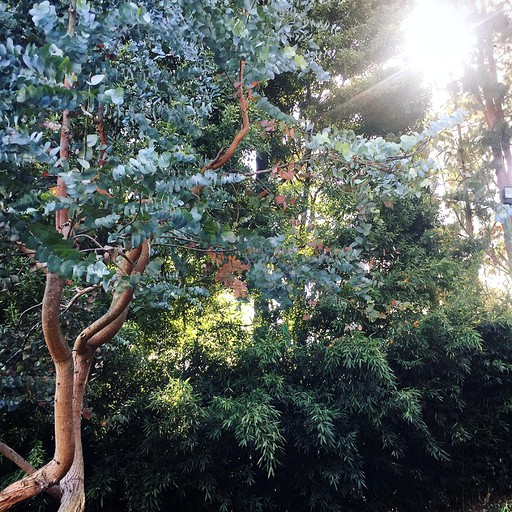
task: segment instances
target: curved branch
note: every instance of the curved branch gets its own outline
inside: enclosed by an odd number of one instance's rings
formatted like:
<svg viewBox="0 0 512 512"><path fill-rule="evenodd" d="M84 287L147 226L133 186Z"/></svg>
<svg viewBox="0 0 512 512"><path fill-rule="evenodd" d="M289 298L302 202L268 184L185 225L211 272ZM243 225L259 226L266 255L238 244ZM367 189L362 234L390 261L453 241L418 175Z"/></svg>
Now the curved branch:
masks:
<svg viewBox="0 0 512 512"><path fill-rule="evenodd" d="M82 331L76 338L74 349L79 354L83 353L89 340L119 318L128 306L132 299L134 294L134 288L122 280L117 287L109 309L105 314ZM128 257L122 261L120 270L131 276L136 273L142 273L146 266L149 260L150 248L148 239L139 246L140 247L130 252ZM135 265L132 261L132 257L137 256L137 252L139 255ZM122 291L117 290L122 287ZM135 250L135 254L131 253Z"/></svg>
<svg viewBox="0 0 512 512"><path fill-rule="evenodd" d="M118 272L119 275L129 276L135 266L136 262L140 256L142 251L142 244L137 247L129 251L128 254L121 254L121 261L118 267L119 271Z"/></svg>
<svg viewBox="0 0 512 512"><path fill-rule="evenodd" d="M209 169L216 169L221 167L227 163L231 159L242 140L249 131L250 123L248 113L249 103L243 92L243 81L245 64L245 60L241 60L240 63L239 79L236 85L236 94L238 98L242 117L242 128L235 136L231 144L224 152L221 150L218 155L201 169L201 173Z"/></svg>
<svg viewBox="0 0 512 512"><path fill-rule="evenodd" d="M0 441L0 451L4 456L10 460L26 473L30 475L37 471L28 461L14 450L4 443ZM57 484L47 489L46 492L55 498L55 499L60 500L62 492Z"/></svg>
<svg viewBox="0 0 512 512"><path fill-rule="evenodd" d="M42 322L43 332L47 346L53 361L57 363L70 360L71 354L68 346L61 331L59 315L63 287L64 285L63 281L57 274L49 273L48 272L42 306Z"/></svg>
<svg viewBox="0 0 512 512"><path fill-rule="evenodd" d="M125 322L128 312L128 305L121 314L89 339L88 344L95 349L111 340L119 331ZM132 271L132 274L143 272L149 261L149 244L146 240L145 247L142 248L140 256ZM113 297L112 306L117 298Z"/></svg>
<svg viewBox="0 0 512 512"><path fill-rule="evenodd" d="M89 339L88 344L89 345L94 348L98 348L112 339L119 331L123 325L126 319L128 312L128 305L124 310L118 317L105 327Z"/></svg>

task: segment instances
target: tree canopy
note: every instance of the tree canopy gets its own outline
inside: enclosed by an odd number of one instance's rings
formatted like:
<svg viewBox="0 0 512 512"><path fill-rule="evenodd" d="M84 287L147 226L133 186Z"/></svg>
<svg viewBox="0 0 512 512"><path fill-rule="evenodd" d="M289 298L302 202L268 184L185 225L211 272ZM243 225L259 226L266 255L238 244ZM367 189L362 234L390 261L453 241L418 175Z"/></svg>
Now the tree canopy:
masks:
<svg viewBox="0 0 512 512"><path fill-rule="evenodd" d="M10 447L1 442L0 451L29 475L5 473L0 511L45 491L60 499L60 512L85 510L86 493L92 507L131 510L160 510L166 500L185 510L342 510L343 504L372 510L379 495L393 506L403 494L391 485L385 493L374 475L412 474L418 490L434 501L416 472L451 478L444 462L461 458L489 410L495 417L491 453L498 453L510 415L507 401L482 409L492 391L486 387L477 398L467 395L463 384L491 364L496 374L509 374L508 353L497 353L494 330L510 336L508 322L493 322L482 303L477 283L478 255L456 245L437 219L430 143L445 129L463 121L460 113L444 117L418 132L406 131L416 116L399 116L395 125L364 102L353 111L364 120L347 130L351 115L337 112L334 88L327 102L321 96L329 54L347 65L340 75L353 74L352 85L357 88L357 73L370 68L352 47L357 29L326 22L331 11L361 28L361 53L378 61L386 46L377 38L375 16L364 25L365 7L307 1L102 2L0 2L0 241L2 248L2 332L10 342L1 348L3 424ZM344 46L336 52L325 36L326 27ZM473 423L452 411L481 410ZM470 310L462 307L457 289L463 282ZM413 464L425 452L432 464ZM254 154L267 165L250 166ZM423 101L409 103L419 114ZM378 135L396 130L391 141ZM450 443L460 446L460 452L447 450ZM85 466L93 476L86 486Z"/></svg>

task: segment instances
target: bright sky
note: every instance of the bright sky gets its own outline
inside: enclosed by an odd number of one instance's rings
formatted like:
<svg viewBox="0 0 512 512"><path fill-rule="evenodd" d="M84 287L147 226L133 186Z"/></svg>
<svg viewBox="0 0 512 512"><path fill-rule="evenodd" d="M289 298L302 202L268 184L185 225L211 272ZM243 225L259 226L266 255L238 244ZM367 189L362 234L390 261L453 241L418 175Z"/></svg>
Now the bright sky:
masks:
<svg viewBox="0 0 512 512"><path fill-rule="evenodd" d="M450 1L434 0L416 0L416 5L411 14L403 23L403 29L405 37L405 51L402 57L406 66L419 71L424 75L424 79L432 89L432 107L439 110L448 98L447 85L455 79L459 79L462 75L465 61L469 59L475 40L474 27L467 21L467 13L460 9L456 9ZM493 273L491 269L481 268L481 278L489 287L504 290L509 289L508 275Z"/></svg>
<svg viewBox="0 0 512 512"><path fill-rule="evenodd" d="M403 28L405 35L405 52L404 59L409 66L423 73L427 82L436 87L442 88L453 79L460 77L463 67L463 62L468 56L474 40L473 30L467 20L464 12L456 9L449 2L436 0L417 0L414 10L404 23Z"/></svg>

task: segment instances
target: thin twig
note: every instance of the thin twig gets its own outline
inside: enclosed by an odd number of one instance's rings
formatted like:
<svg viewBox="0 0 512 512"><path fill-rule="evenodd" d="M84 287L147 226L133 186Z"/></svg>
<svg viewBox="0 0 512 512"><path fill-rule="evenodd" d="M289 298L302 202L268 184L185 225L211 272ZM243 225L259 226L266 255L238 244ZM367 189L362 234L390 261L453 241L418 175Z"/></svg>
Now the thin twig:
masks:
<svg viewBox="0 0 512 512"><path fill-rule="evenodd" d="M73 239L83 238L87 238L98 246L98 249L104 249L104 247L95 239L89 235L88 235L84 233L80 233L73 236Z"/></svg>
<svg viewBox="0 0 512 512"><path fill-rule="evenodd" d="M19 325L24 314L25 314L34 309L42 306L42 302L39 303L34 305L28 308L21 313L19 318L18 321L18 325Z"/></svg>
<svg viewBox="0 0 512 512"><path fill-rule="evenodd" d="M203 248L167 243L158 243L157 246L160 247L170 247L189 250L191 251L209 253L213 252L218 253L233 253L238 252L236 248L225 249L217 248Z"/></svg>
<svg viewBox="0 0 512 512"><path fill-rule="evenodd" d="M65 306L64 310L66 311L70 309L77 301L80 297L84 295L94 291L100 289L102 285L100 284L96 284L98 285L93 285L83 289L79 291L70 299L69 303Z"/></svg>

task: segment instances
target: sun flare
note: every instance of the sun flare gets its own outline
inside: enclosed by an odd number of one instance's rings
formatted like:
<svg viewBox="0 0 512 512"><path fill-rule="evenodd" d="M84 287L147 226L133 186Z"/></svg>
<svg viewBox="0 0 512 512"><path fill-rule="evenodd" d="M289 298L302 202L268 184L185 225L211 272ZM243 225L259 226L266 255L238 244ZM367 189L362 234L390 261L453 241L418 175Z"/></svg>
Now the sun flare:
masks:
<svg viewBox="0 0 512 512"><path fill-rule="evenodd" d="M407 65L421 72L427 81L438 86L443 86L461 73L465 59L469 56L474 38L472 27L467 20L464 12L445 2L426 0L418 0L416 6L403 25L405 54L404 55Z"/></svg>

